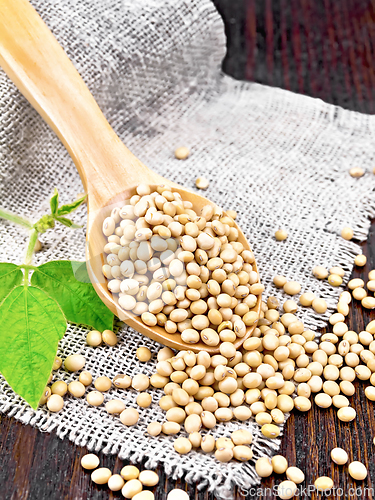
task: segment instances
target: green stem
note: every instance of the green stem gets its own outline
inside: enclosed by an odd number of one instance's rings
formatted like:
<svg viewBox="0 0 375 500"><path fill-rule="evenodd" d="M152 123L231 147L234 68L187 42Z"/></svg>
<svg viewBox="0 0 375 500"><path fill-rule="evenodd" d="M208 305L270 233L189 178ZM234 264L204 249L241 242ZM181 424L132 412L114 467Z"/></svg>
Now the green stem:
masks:
<svg viewBox="0 0 375 500"><path fill-rule="evenodd" d="M33 270L37 269L37 266L35 266L27 264L22 264L18 266L18 268L26 270Z"/></svg>
<svg viewBox="0 0 375 500"><path fill-rule="evenodd" d="M30 221L24 218L13 213L0 208L0 218L2 218L10 221L16 224L20 225L29 229L32 229L33 225Z"/></svg>
<svg viewBox="0 0 375 500"><path fill-rule="evenodd" d="M30 264L31 263L34 250L38 237L39 233L36 228L32 228L30 232L30 233L29 241L27 249L24 263L26 266Z"/></svg>

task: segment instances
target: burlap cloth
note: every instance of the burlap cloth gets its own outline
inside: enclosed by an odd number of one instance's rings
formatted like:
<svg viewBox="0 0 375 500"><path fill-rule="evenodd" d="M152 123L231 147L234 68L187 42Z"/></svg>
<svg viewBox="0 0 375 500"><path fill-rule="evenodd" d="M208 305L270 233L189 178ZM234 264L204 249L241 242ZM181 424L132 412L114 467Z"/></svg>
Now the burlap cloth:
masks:
<svg viewBox="0 0 375 500"><path fill-rule="evenodd" d="M220 64L225 52L225 39L222 21L210 0L32 0L35 6L76 66L118 135L144 163L163 175L193 189L195 177L203 175L211 180L207 196L226 209L238 210L239 221L254 249L266 292L286 298L271 285L274 274L282 274L303 284L303 291L311 290L328 299L330 308L326 315L318 316L306 308L300 316L310 328L324 325L340 290L312 277L311 270L314 265L342 265L350 273L354 256L360 251L357 245L339 237L342 226L350 225L359 241L366 237L374 210L374 118L345 110L320 101L260 85L235 81L221 73ZM58 414L49 414L45 407L33 412L0 378L0 410L44 431L54 431L78 444L137 461L147 457L149 468L161 462L169 475L184 476L187 481L197 481L221 498L230 498L236 484L245 488L259 481L253 462L220 464L211 456L196 451L181 457L173 451L173 437L146 437L145 428L151 420L164 421L164 414L158 407L159 391L153 391L153 405L142 412L138 426L126 428L102 408L89 408L84 399L67 398L64 410ZM39 217L48 206L48 198L56 185L64 202L71 200L83 189L78 174L66 151L54 134L20 94L4 74L0 71L0 200L2 206L28 216ZM60 356L78 352L85 353L88 368L95 376L143 372L151 375L155 363L141 365L135 358L136 347L147 344L156 353L161 346L120 325L121 342L115 347L90 348L85 345L86 328L70 325L59 349ZM43 235L43 250L35 260L40 263L53 259L84 259L84 230L73 231L62 227ZM13 225L1 221L1 260L21 263L26 234ZM234 422L218 425L213 435L222 436L240 427L250 428L254 435L254 457L275 453L280 441L262 439L257 424ZM117 397L135 407L135 392L111 390L105 400ZM191 148L191 156L185 161L174 160L173 151L180 144ZM358 165L367 170L365 176L358 179L350 178L348 169ZM283 242L276 242L273 236L277 228L285 228L290 236ZM85 222L85 206L75 216L76 221ZM67 382L76 376L58 373Z"/></svg>

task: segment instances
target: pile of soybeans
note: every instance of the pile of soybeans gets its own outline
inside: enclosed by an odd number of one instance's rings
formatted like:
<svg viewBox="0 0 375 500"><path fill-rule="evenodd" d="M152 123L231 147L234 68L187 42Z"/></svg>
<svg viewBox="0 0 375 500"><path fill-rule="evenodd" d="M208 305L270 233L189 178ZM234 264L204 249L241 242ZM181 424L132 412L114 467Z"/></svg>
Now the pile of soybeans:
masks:
<svg viewBox="0 0 375 500"><path fill-rule="evenodd" d="M108 288L116 296L121 307L140 317L145 324L163 326L168 333L178 332L186 343L193 345L201 340L208 346L217 346L218 353L213 355L204 350L196 353L188 349L176 353L166 346L158 351L156 371L151 377L141 373L133 377L120 373L111 381L105 374L94 381L91 374L84 370L85 358L78 354L64 359L65 370L79 373L78 379L68 385L61 380L46 388L44 400L50 411L61 411L67 391L74 397L85 397L90 406L100 406L112 388L135 391L139 410L128 408L119 398L106 402L105 409L126 426L138 425L139 413L153 403L153 388L164 391L157 404L165 411L165 421L151 423L147 430L149 436L167 435L175 436L174 447L178 454L187 454L193 450L212 454L221 462L253 460L252 435L240 423L254 418L265 438L273 439L280 435L280 428L290 411L308 412L314 402L320 408L336 407L338 419L349 425L356 417L356 412L349 402L355 391L353 382L357 379L369 382L364 392L369 400L375 401L375 321L371 321L362 332L349 331L345 321L352 300L360 300L365 308L374 308L375 271L370 272L366 290L364 280L356 278L348 283L348 290L341 293L336 312L329 317L332 331L317 338L298 317L299 309L309 307L322 314L328 309L325 300L302 288L300 284L280 276L274 276L274 286L283 290L285 298L282 304L274 295L260 301L263 290L251 251L238 241L238 231L234 226L235 213L207 206L198 215L191 205L166 186L159 186L152 193L148 186L140 185L128 204L114 211L104 222L103 231L108 240L104 250L108 258L102 270L108 279ZM286 474L287 479L279 484L278 496L283 499L292 498L305 478L304 473L279 454L271 459L265 455L254 463L259 477L267 477L273 473ZM327 270L320 265L311 270L316 279L327 279L332 286L340 286L345 271L337 266ZM103 343L113 346L118 342L112 331L91 331L87 337L88 345L98 347ZM209 430L231 420L238 421L238 429L226 437L215 439ZM368 470L362 463L355 461L348 465L348 473L357 481L365 478ZM330 451L333 462L342 467L348 460L347 453L340 447ZM315 487L321 491L333 488L333 479L323 476L315 479ZM137 356L141 362L149 362L153 354L145 347L138 347ZM358 255L354 261L357 266L365 266L366 258ZM233 343L240 337L246 338L241 348L236 348ZM57 358L54 369L59 369L63 361ZM286 238L278 239L282 245Z"/></svg>
<svg viewBox="0 0 375 500"><path fill-rule="evenodd" d="M135 195L121 208L113 208L111 215L103 221L103 232L108 241L104 248L106 263L103 267L103 273L108 280L108 288L118 300L119 307L137 316L147 325L151 327L158 325L170 334L179 333L183 342L193 345L200 341L213 348L223 342L232 343L246 335L259 318L260 296L265 287L260 283L253 253L239 241L239 232L234 223L236 213L232 211L225 212L210 204L204 205L199 216L193 209L191 202L183 201L180 194L164 184L152 191L149 186L139 185Z"/></svg>

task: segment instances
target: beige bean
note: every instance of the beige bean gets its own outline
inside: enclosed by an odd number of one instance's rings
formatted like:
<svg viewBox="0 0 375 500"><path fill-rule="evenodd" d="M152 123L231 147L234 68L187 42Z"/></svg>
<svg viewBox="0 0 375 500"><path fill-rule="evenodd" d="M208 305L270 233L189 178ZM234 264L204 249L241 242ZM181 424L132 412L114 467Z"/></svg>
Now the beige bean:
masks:
<svg viewBox="0 0 375 500"><path fill-rule="evenodd" d="M258 459L255 464L255 468L258 475L263 478L268 477L273 473L273 469L272 465L271 460L270 458L265 456Z"/></svg>
<svg viewBox="0 0 375 500"><path fill-rule="evenodd" d="M112 491L120 491L123 487L125 483L123 478L119 474L115 474L111 476L108 481L108 488Z"/></svg>
<svg viewBox="0 0 375 500"><path fill-rule="evenodd" d="M212 452L215 448L215 438L211 435L210 434L206 434L206 435L202 437L201 446L202 451L206 452L204 453L208 453Z"/></svg>
<svg viewBox="0 0 375 500"><path fill-rule="evenodd" d="M99 406L103 403L104 399L104 395L101 392L97 391L92 391L87 394L86 399L87 403L92 406Z"/></svg>
<svg viewBox="0 0 375 500"><path fill-rule="evenodd" d="M301 286L298 282L294 281L289 281L291 282L286 282L283 287L284 292L288 294L289 295L294 295L298 294L301 290Z"/></svg>
<svg viewBox="0 0 375 500"><path fill-rule="evenodd" d="M274 285L278 288L282 288L287 282L287 280L284 276L278 275L274 277L273 280Z"/></svg>
<svg viewBox="0 0 375 500"><path fill-rule="evenodd" d="M286 500L294 497L297 491L297 486L294 482L289 480L285 480L280 483L277 488L277 494L281 500Z"/></svg>
<svg viewBox="0 0 375 500"><path fill-rule="evenodd" d="M364 480L367 476L367 470L366 466L362 463L358 461L354 461L350 463L348 467L348 471L351 477L356 480L358 481L360 480Z"/></svg>
<svg viewBox="0 0 375 500"><path fill-rule="evenodd" d="M148 425L147 429L147 433L152 436L158 436L162 431L162 425L158 422L152 422Z"/></svg>
<svg viewBox="0 0 375 500"><path fill-rule="evenodd" d="M64 401L62 397L58 394L52 394L51 396L50 394L46 402L48 410L54 413L60 412L64 405Z"/></svg>
<svg viewBox="0 0 375 500"><path fill-rule="evenodd" d="M68 386L68 392L73 396L78 398L83 396L85 392L86 388L85 387L81 382L77 381L72 381L74 382L70 382Z"/></svg>
<svg viewBox="0 0 375 500"><path fill-rule="evenodd" d="M132 382L132 386L135 390L139 391L143 391L147 390L150 384L150 380L148 376L144 374L138 374L133 377Z"/></svg>
<svg viewBox="0 0 375 500"><path fill-rule="evenodd" d="M286 475L288 479L296 484L300 484L301 483L305 480L305 476L301 469L297 467L288 467L286 470Z"/></svg>
<svg viewBox="0 0 375 500"><path fill-rule="evenodd" d="M157 473L153 471L149 470L144 470L142 471L141 471L138 478L142 485L148 487L152 487L159 483L159 477Z"/></svg>
<svg viewBox="0 0 375 500"><path fill-rule="evenodd" d="M101 468L94 470L91 475L91 479L94 483L99 484L107 484L112 474L111 470L107 468Z"/></svg>
<svg viewBox="0 0 375 500"><path fill-rule="evenodd" d="M253 456L253 453L250 447L243 445L238 445L240 446L235 446L233 449L233 458L234 458L239 461L244 462L251 460Z"/></svg>
<svg viewBox="0 0 375 500"><path fill-rule="evenodd" d="M152 402L152 395L145 392L140 392L142 393L139 393L136 399L137 404L142 408L147 408L150 406Z"/></svg>
<svg viewBox="0 0 375 500"><path fill-rule="evenodd" d="M109 414L120 414L125 409L125 405L121 400L115 399L114 400L108 401L105 406L106 410Z"/></svg>
<svg viewBox="0 0 375 500"><path fill-rule="evenodd" d="M95 330L93 330L89 332L86 337L86 343L90 346L95 347L99 346L102 342L102 335L99 331Z"/></svg>
<svg viewBox="0 0 375 500"><path fill-rule="evenodd" d="M280 428L277 426L273 424L266 424L261 427L261 431L264 436L272 439L278 437L280 433Z"/></svg>
<svg viewBox="0 0 375 500"><path fill-rule="evenodd" d="M93 454L87 454L82 457L81 462L82 467L87 470L92 470L97 468L100 462L99 458L97 455Z"/></svg>
<svg viewBox="0 0 375 500"><path fill-rule="evenodd" d="M73 354L75 355L70 355L65 359L64 364L65 369L71 372L79 371L80 370L84 367L86 360L84 356L77 354Z"/></svg>
<svg viewBox="0 0 375 500"><path fill-rule="evenodd" d="M348 455L346 451L341 448L335 448L331 450L331 457L334 462L339 465L343 465L347 463L348 459Z"/></svg>
<svg viewBox="0 0 375 500"><path fill-rule="evenodd" d="M126 498L128 499L133 498L142 491L143 487L141 482L137 479L130 479L130 480L126 482L121 491L122 495Z"/></svg>
<svg viewBox="0 0 375 500"><path fill-rule="evenodd" d="M166 422L162 424L162 433L168 435L173 435L179 433L181 428L180 424L176 422Z"/></svg>
<svg viewBox="0 0 375 500"><path fill-rule="evenodd" d="M325 300L321 298L317 298L313 300L312 305L313 309L318 313L320 314L324 314L326 312L327 308L327 304Z"/></svg>
<svg viewBox="0 0 375 500"><path fill-rule="evenodd" d="M354 419L356 416L356 412L354 408L350 407L341 407L337 412L338 419L344 422L348 422L354 420Z"/></svg>
<svg viewBox="0 0 375 500"><path fill-rule="evenodd" d="M282 474L285 473L288 467L288 462L286 458L284 456L280 455L274 455L271 460L272 468L273 466L273 471L278 474Z"/></svg>
<svg viewBox="0 0 375 500"><path fill-rule="evenodd" d="M133 408L128 408L124 410L123 410L121 414L120 415L120 420L124 425L129 426L135 425L138 421L139 419L139 415L138 411Z"/></svg>
<svg viewBox="0 0 375 500"><path fill-rule="evenodd" d="M120 474L123 478L126 482L127 481L138 478L140 472L138 468L132 465L128 465L126 466L125 466L121 469Z"/></svg>
<svg viewBox="0 0 375 500"><path fill-rule="evenodd" d="M332 479L326 476L321 476L315 480L314 485L317 491L325 491L330 490L332 489L334 484Z"/></svg>
<svg viewBox="0 0 375 500"><path fill-rule="evenodd" d="M106 376L102 376L100 377L99 377L95 380L94 385L97 390L101 392L105 392L107 391L111 388L112 384L111 380L107 377Z"/></svg>
<svg viewBox="0 0 375 500"><path fill-rule="evenodd" d="M184 455L190 452L192 448L192 444L188 438L180 437L181 438L177 438L174 442L174 448L179 454Z"/></svg>
<svg viewBox="0 0 375 500"><path fill-rule="evenodd" d="M229 462L233 457L233 453L232 449L228 448L218 448L215 453L215 457L218 461L223 462Z"/></svg>

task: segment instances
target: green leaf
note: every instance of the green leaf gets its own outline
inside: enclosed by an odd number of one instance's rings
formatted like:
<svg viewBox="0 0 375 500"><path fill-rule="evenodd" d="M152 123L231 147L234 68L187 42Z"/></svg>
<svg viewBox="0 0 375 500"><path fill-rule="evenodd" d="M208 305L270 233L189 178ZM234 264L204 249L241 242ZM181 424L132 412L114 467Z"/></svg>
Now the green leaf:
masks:
<svg viewBox="0 0 375 500"><path fill-rule="evenodd" d="M23 285L15 287L4 300L0 307L0 371L12 388L36 410L50 375L57 349L59 339L63 338L66 328L66 320L57 302L50 297L43 291L36 287Z"/></svg>
<svg viewBox="0 0 375 500"><path fill-rule="evenodd" d="M79 281L83 283L91 283L91 282L87 269L86 262L74 261L70 261L75 278Z"/></svg>
<svg viewBox="0 0 375 500"><path fill-rule="evenodd" d="M62 261L51 261L36 268L31 278L31 284L39 287L45 291L58 302L68 320L74 323L88 325L100 331L113 328L114 315L105 305L100 299L91 283L79 281L77 278L74 271L80 268L80 273L86 276L87 272L83 274L82 267L85 264L81 262L69 261L60 260Z"/></svg>
<svg viewBox="0 0 375 500"><path fill-rule="evenodd" d="M57 212L58 207L59 195L57 189L55 188L54 192L50 200L50 206L52 215L55 215Z"/></svg>
<svg viewBox="0 0 375 500"><path fill-rule="evenodd" d="M64 225L73 229L81 228L82 226L74 223L69 219L64 217L56 216L55 215L55 219Z"/></svg>
<svg viewBox="0 0 375 500"><path fill-rule="evenodd" d="M69 204L63 205L57 209L57 215L60 216L68 214L76 210L81 204L85 202L87 195L84 195L84 196L73 202Z"/></svg>
<svg viewBox="0 0 375 500"><path fill-rule="evenodd" d="M14 287L22 282L23 274L20 268L14 264L8 263L0 263L0 302L7 296Z"/></svg>

